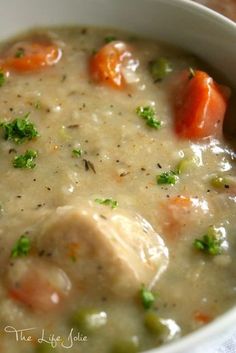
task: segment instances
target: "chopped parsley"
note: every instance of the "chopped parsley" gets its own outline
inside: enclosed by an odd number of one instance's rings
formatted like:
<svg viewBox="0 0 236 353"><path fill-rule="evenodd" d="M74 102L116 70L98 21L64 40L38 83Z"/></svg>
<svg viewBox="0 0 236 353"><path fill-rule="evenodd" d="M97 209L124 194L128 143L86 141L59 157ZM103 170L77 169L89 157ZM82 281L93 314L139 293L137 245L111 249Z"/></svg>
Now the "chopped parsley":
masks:
<svg viewBox="0 0 236 353"><path fill-rule="evenodd" d="M142 304L145 309L150 309L153 305L155 301L155 297L153 293L149 290L147 288L143 287L140 291L140 296Z"/></svg>
<svg viewBox="0 0 236 353"><path fill-rule="evenodd" d="M25 49L23 48L18 48L15 54L16 59L17 58L21 58L25 56Z"/></svg>
<svg viewBox="0 0 236 353"><path fill-rule="evenodd" d="M137 115L145 120L146 120L146 124L151 127L156 129L160 129L162 122L157 119L156 117L156 113L154 109L150 106L147 106L143 107L138 107L136 110Z"/></svg>
<svg viewBox="0 0 236 353"><path fill-rule="evenodd" d="M203 235L201 239L195 239L194 242L194 247L198 250L203 252L207 254L215 256L220 254L222 250L222 238L216 230L211 225L205 235Z"/></svg>
<svg viewBox="0 0 236 353"><path fill-rule="evenodd" d="M13 248L11 252L11 257L14 258L25 256L27 256L28 255L31 248L31 244L30 240L26 235L22 235L17 241L13 247Z"/></svg>
<svg viewBox="0 0 236 353"><path fill-rule="evenodd" d="M81 157L83 152L81 149L73 149L72 152L72 156L77 157Z"/></svg>
<svg viewBox="0 0 236 353"><path fill-rule="evenodd" d="M149 70L154 80L154 82L162 81L168 74L172 72L172 68L169 62L166 58L160 57L162 58L159 58L150 62L149 65Z"/></svg>
<svg viewBox="0 0 236 353"><path fill-rule="evenodd" d="M0 87L2 87L4 85L5 81L5 76L3 72L0 72Z"/></svg>
<svg viewBox="0 0 236 353"><path fill-rule="evenodd" d="M168 171L170 172L165 172L159 175L157 175L156 180L157 180L157 184L161 185L166 184L173 185L177 183L179 179L179 178L174 171Z"/></svg>
<svg viewBox="0 0 236 353"><path fill-rule="evenodd" d="M101 199L97 198L96 200L95 198L95 202L99 203L99 204L111 206L112 209L116 208L118 206L118 202L117 201L112 199L113 198Z"/></svg>
<svg viewBox="0 0 236 353"><path fill-rule="evenodd" d="M13 122L5 123L1 123L0 125L4 130L4 138L7 140L11 140L18 144L20 144L26 141L27 140L31 140L36 137L40 135L39 134L36 128L33 123L28 120L29 113L26 114L26 115L21 118L17 118L12 121Z"/></svg>
<svg viewBox="0 0 236 353"><path fill-rule="evenodd" d="M111 35L107 36L104 38L105 43L107 44L117 40L117 38L115 36Z"/></svg>
<svg viewBox="0 0 236 353"><path fill-rule="evenodd" d="M14 157L13 162L13 164L14 168L31 169L33 169L36 165L35 160L38 155L38 152L34 150L27 150L24 154Z"/></svg>

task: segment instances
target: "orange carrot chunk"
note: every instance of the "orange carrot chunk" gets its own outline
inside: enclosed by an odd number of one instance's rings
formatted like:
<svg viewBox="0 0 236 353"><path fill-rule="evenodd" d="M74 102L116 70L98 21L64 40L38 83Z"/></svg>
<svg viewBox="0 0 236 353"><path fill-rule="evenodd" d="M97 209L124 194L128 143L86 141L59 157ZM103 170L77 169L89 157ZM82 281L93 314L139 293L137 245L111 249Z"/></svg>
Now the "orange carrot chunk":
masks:
<svg viewBox="0 0 236 353"><path fill-rule="evenodd" d="M30 72L39 70L44 67L55 65L60 59L62 55L61 49L56 45L52 43L46 42L39 42L23 41L15 44L2 54L0 58L0 66L3 70L8 71L14 71L20 73Z"/></svg>
<svg viewBox="0 0 236 353"><path fill-rule="evenodd" d="M108 44L104 46L94 55L92 57L90 61L90 72L93 79L99 83L106 84L114 88L124 89L127 83L130 83L136 79L134 74L138 64L137 60L133 60L131 51L127 44L119 41L115 41Z"/></svg>
<svg viewBox="0 0 236 353"><path fill-rule="evenodd" d="M194 314L194 319L195 321L200 323L203 324L207 324L213 320L213 319L209 314L202 312L196 311Z"/></svg>
<svg viewBox="0 0 236 353"><path fill-rule="evenodd" d="M8 292L10 298L24 305L33 311L46 312L57 309L61 307L63 302L69 294L71 287L71 282L65 273L61 269L45 263L31 259L18 259L15 268L10 268L8 276Z"/></svg>
<svg viewBox="0 0 236 353"><path fill-rule="evenodd" d="M34 278L32 274L32 276L26 279L21 283L19 287L11 288L9 292L10 297L28 306L32 309L36 310L45 311L47 312L60 303L61 299L61 295L49 282L41 277Z"/></svg>
<svg viewBox="0 0 236 353"><path fill-rule="evenodd" d="M217 137L221 137L223 128L223 122L227 106L227 98L225 93L221 87L206 73L202 71L195 71L194 76L186 80L182 91L180 88L181 95L176 105L176 131L178 135L184 138L197 139L212 136Z"/></svg>

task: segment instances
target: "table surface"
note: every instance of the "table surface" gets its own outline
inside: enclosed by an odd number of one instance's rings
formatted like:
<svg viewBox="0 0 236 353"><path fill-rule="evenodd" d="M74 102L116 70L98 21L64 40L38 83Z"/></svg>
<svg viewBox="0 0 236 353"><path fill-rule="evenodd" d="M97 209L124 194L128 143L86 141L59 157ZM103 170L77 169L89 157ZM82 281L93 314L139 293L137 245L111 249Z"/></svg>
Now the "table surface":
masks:
<svg viewBox="0 0 236 353"><path fill-rule="evenodd" d="M236 21L236 0L192 0L194 1L207 6L217 11L235 21Z"/></svg>

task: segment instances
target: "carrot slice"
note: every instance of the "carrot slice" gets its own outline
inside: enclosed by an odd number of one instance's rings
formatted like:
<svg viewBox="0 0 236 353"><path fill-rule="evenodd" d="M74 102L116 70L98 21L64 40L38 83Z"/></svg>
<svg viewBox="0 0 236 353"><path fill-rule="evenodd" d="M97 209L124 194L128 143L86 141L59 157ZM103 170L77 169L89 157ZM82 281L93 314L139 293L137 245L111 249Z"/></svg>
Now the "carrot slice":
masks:
<svg viewBox="0 0 236 353"><path fill-rule="evenodd" d="M170 201L170 205L172 208L176 208L189 209L192 205L192 201L190 197L182 196L184 195L180 195L176 197L173 197Z"/></svg>
<svg viewBox="0 0 236 353"><path fill-rule="evenodd" d="M25 41L23 42L19 42L15 44L11 47L4 53L2 55L0 59L0 66L3 70L10 71L15 71L19 73L31 72L39 70L44 67L55 65L60 59L62 55L61 49L56 45L52 43L44 42L37 42Z"/></svg>
<svg viewBox="0 0 236 353"><path fill-rule="evenodd" d="M124 89L127 83L129 83L128 75L131 76L135 71L138 65L138 62L132 58L132 54L130 49L126 43L118 41L114 41L104 46L94 55L92 57L90 61L90 71L92 76L94 80L100 83L106 84L114 88ZM127 76L125 71L129 71Z"/></svg>
<svg viewBox="0 0 236 353"><path fill-rule="evenodd" d="M178 97L176 108L176 131L179 136L186 138L195 139L207 137L211 136L218 137L222 136L223 122L227 106L227 98L225 93L221 87L206 73L202 71L195 71L195 75L192 78L185 80L183 91L180 87L180 93L181 97Z"/></svg>
<svg viewBox="0 0 236 353"><path fill-rule="evenodd" d="M162 211L164 211L163 216L163 232L169 241L175 241L181 237L183 227L189 217L191 211L193 207L193 202L192 198L184 195L179 195L168 199L161 203L162 207Z"/></svg>
<svg viewBox="0 0 236 353"><path fill-rule="evenodd" d="M213 318L208 314L203 312L197 311L194 314L194 320L202 324L207 324L212 321Z"/></svg>

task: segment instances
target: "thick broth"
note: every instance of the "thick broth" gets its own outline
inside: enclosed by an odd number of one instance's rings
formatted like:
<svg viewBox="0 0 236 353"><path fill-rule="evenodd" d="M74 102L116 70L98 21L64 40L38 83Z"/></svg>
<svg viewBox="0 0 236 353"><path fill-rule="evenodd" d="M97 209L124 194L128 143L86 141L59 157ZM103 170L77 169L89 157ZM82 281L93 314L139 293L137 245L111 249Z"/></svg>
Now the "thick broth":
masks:
<svg viewBox="0 0 236 353"><path fill-rule="evenodd" d="M231 146L223 139L206 138L201 140L180 139L176 134L174 128L173 98L170 93L172 88L172 75L190 67L204 69L197 59L180 51L149 40L138 39L119 31L88 28L62 28L57 29L44 29L16 38L13 42L37 35L47 36L62 49L62 57L56 65L28 73L12 72L1 87L0 109L2 122L9 122L28 113L30 121L34 123L40 135L35 139L19 144L4 140L4 134L1 130L0 150L1 158L0 171L1 175L0 192L1 212L0 221L1 277L0 292L1 352L7 353L50 352L50 346L46 347L39 340L44 328L47 341L52 334L63 336L65 346L72 345L70 352L94 353L125 352L111 347L124 340L129 353L149 349L188 333L207 323L233 306L236 300L235 265L235 234L236 186L221 188L212 187L211 179L219 175L235 177L235 154ZM110 198L118 202L118 206L111 211L115 213L121 209L137 213L146 219L163 239L169 251L169 266L151 290L157 294L153 308L146 310L140 301L139 293L124 298L118 293L92 291L85 295L70 268L78 266L79 258L61 256L60 263L55 262L51 252L37 245L45 220L59 207L68 205L77 206L88 200L93 207L103 211L110 205L100 206L95 199ZM71 283L70 294L53 310L33 310L32 306L9 294L9 281L17 280L17 271L27 259L33 278L37 260L43 262L47 273L47 266L55 265L66 273ZM121 90L94 82L88 68L89 59L104 43L105 38L111 35L130 44L135 58L140 61L137 71L138 81ZM95 308L107 313L107 324L92 333L74 327L73 336L80 332L81 340L72 344L68 336L73 327L72 320L75 310ZM218 256L212 256L199 251L193 246L194 240L205 235L210 225L218 229L224 237L223 251ZM165 335L150 332L143 322L150 309L161 318L174 320L179 327L180 331L174 326L175 335ZM179 181L174 185L157 185L156 176L164 172L175 170L180 161L194 158L198 162L179 175ZM149 62L159 57L168 58L172 65L173 72L160 82L154 82L148 68ZM24 153L28 148L38 151L35 168L29 169L14 168L12 164L13 157ZM152 106L163 123L159 130L150 127L137 115L136 109L141 106ZM12 256L12 249L23 233L35 244L31 253L18 259ZM32 335L32 340L25 342L13 332L4 332L7 325L17 329L32 329L24 332L26 336ZM60 340L53 352L64 351ZM178 198L191 201L190 205L177 202ZM235 117L235 109L231 109L229 120ZM82 155L72 153L74 149L82 149ZM41 291L40 284L35 280L36 291ZM95 277L94 282L100 287L99 279ZM133 342L130 349L126 340ZM3 53L6 47L5 42L2 46ZM213 78L215 72L208 72ZM81 341L86 334L87 340Z"/></svg>

